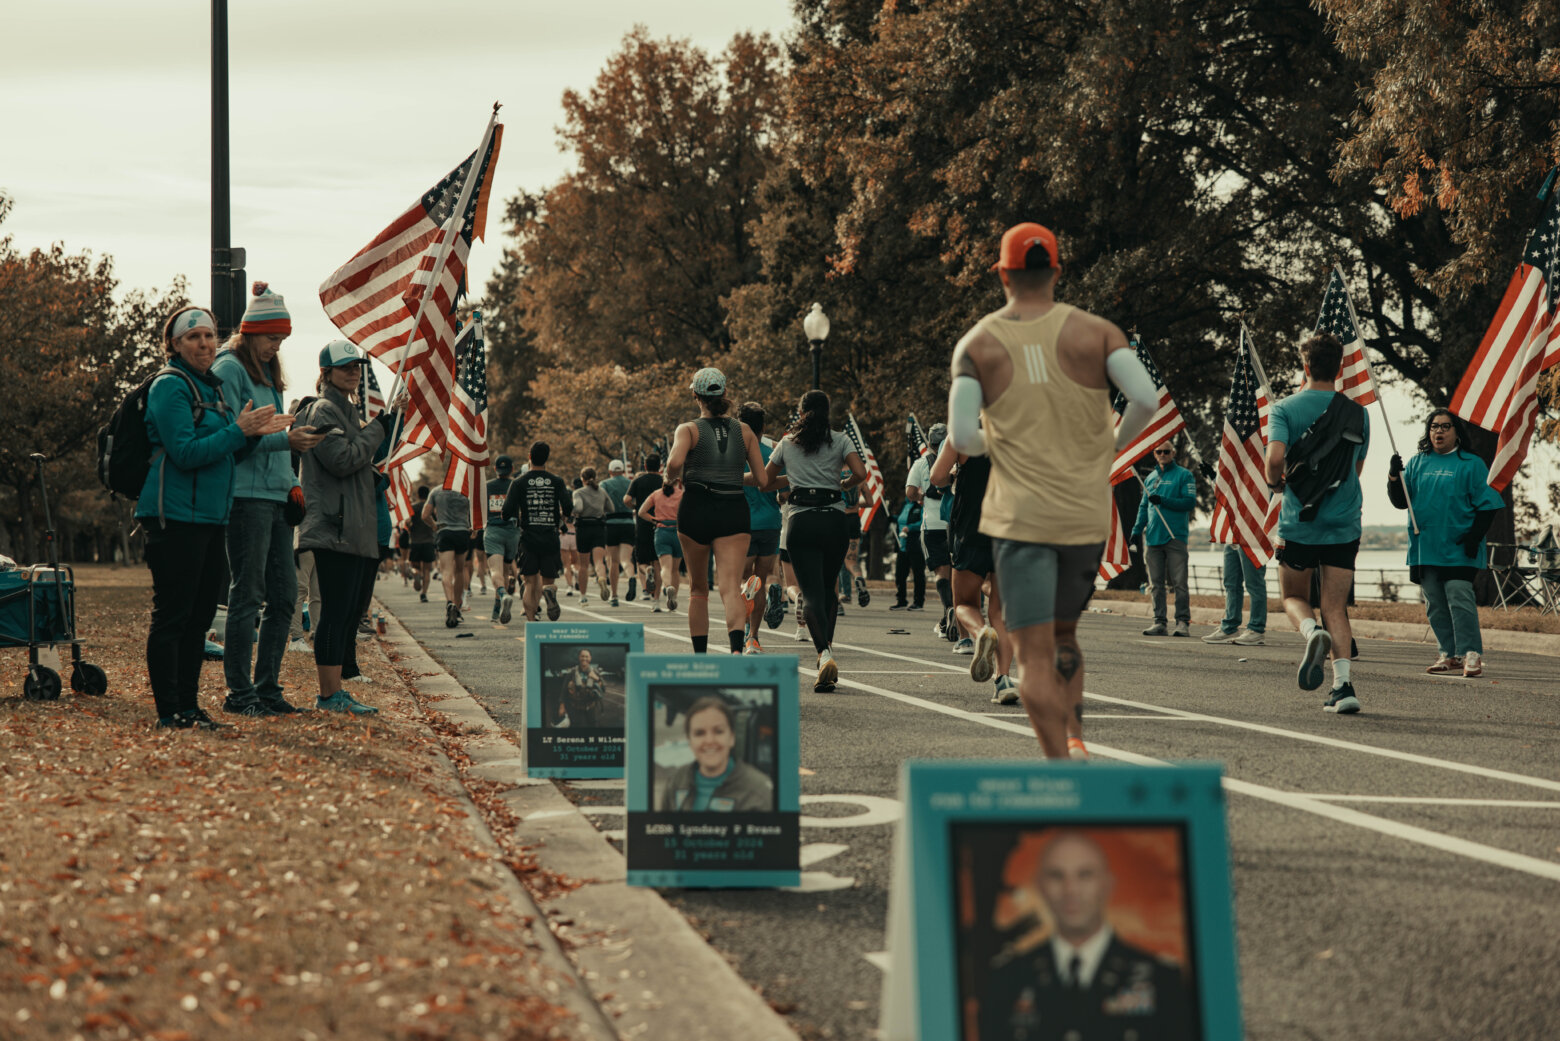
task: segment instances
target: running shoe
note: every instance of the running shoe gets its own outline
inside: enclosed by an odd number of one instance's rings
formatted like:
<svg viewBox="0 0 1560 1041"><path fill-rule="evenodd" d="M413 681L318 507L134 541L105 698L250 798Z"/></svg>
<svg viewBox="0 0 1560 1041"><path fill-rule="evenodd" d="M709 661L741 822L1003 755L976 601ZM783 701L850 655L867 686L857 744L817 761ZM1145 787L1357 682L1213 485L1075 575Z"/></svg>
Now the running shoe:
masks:
<svg viewBox="0 0 1560 1041"><path fill-rule="evenodd" d="M471 595L469 588L463 592L459 609L462 613L469 611Z"/></svg>
<svg viewBox="0 0 1560 1041"><path fill-rule="evenodd" d="M943 632L944 638L950 642L955 642L962 637L961 630L956 620L953 606L946 610L944 617Z"/></svg>
<svg viewBox="0 0 1560 1041"><path fill-rule="evenodd" d="M421 575L419 574L414 576L413 584L414 591L421 593L423 590L423 583Z"/></svg>
<svg viewBox="0 0 1560 1041"><path fill-rule="evenodd" d="M1482 675L1482 658L1480 653L1475 651L1469 651L1464 658L1463 674L1464 678L1475 678Z"/></svg>
<svg viewBox="0 0 1560 1041"><path fill-rule="evenodd" d="M974 652L974 641L968 637L964 637L957 641L952 649L952 653L960 655L972 655Z"/></svg>
<svg viewBox="0 0 1560 1041"><path fill-rule="evenodd" d="M505 587L507 593L511 595L515 594L517 590L517 580L512 577L507 580Z"/></svg>
<svg viewBox="0 0 1560 1041"><path fill-rule="evenodd" d="M1342 687L1331 690L1328 699L1323 703L1324 711L1340 714L1355 714L1360 712L1361 707L1351 683L1345 683Z"/></svg>
<svg viewBox="0 0 1560 1041"><path fill-rule="evenodd" d="M190 726L198 729L211 730L217 730L231 728L233 724L216 721L202 709L198 707L187 710L184 714L190 721Z"/></svg>
<svg viewBox="0 0 1560 1041"><path fill-rule="evenodd" d="M653 602L652 613L663 613L663 608L660 599L656 598Z"/></svg>
<svg viewBox="0 0 1560 1041"><path fill-rule="evenodd" d="M610 594L607 579L598 577L597 587L599 594L599 599L605 601L610 598Z"/></svg>
<svg viewBox="0 0 1560 1041"><path fill-rule="evenodd" d="M855 583L858 606L862 608L869 606L871 598L864 577L856 576Z"/></svg>
<svg viewBox="0 0 1560 1041"><path fill-rule="evenodd" d="M295 638L290 640L286 648L287 652L307 653L312 651L312 646L305 640L301 638Z"/></svg>
<svg viewBox="0 0 1560 1041"><path fill-rule="evenodd" d="M1004 675L996 677L995 684L995 691L991 700L993 704L1004 705L1017 705L1020 701L1018 685L1008 676Z"/></svg>
<svg viewBox="0 0 1560 1041"><path fill-rule="evenodd" d="M506 592L502 598L498 619L501 624L507 624L511 621L514 598L512 594Z"/></svg>
<svg viewBox="0 0 1560 1041"><path fill-rule="evenodd" d="M1227 631L1221 627L1215 629L1201 638L1202 642L1210 644L1218 644L1233 643L1240 631Z"/></svg>
<svg viewBox="0 0 1560 1041"><path fill-rule="evenodd" d="M1068 759L1080 761L1087 761L1090 757L1086 746L1081 738L1068 736L1067 741Z"/></svg>
<svg viewBox="0 0 1560 1041"><path fill-rule="evenodd" d="M459 624L460 618L459 610L454 602L447 602L445 624L447 628L454 628Z"/></svg>
<svg viewBox="0 0 1560 1041"><path fill-rule="evenodd" d="M549 621L556 621L559 617L561 613L561 609L558 603L556 593L555 587L544 587L542 591L546 604L546 613Z"/></svg>
<svg viewBox="0 0 1560 1041"><path fill-rule="evenodd" d="M908 609L909 606L907 602L900 601L890 605L889 610L892 611L899 611Z"/></svg>
<svg viewBox="0 0 1560 1041"><path fill-rule="evenodd" d="M1435 663L1425 670L1430 674L1445 674L1463 671L1465 667L1464 659L1454 656L1440 655Z"/></svg>
<svg viewBox="0 0 1560 1041"><path fill-rule="evenodd" d="M998 635L994 627L987 625L982 628L972 646L973 657L970 667L971 680L982 683L991 680L995 671L998 645Z"/></svg>
<svg viewBox="0 0 1560 1041"><path fill-rule="evenodd" d="M830 649L826 649L819 654L817 674L814 690L821 693L832 692L835 688L838 677L838 668Z"/></svg>
<svg viewBox="0 0 1560 1041"><path fill-rule="evenodd" d="M619 597L613 596L610 601L610 606L615 607L621 606L620 605Z"/></svg>
<svg viewBox="0 0 1560 1041"><path fill-rule="evenodd" d="M637 600L637 576L629 575L626 593L626 599L631 602Z"/></svg>
<svg viewBox="0 0 1560 1041"><path fill-rule="evenodd" d="M778 627L783 619L785 611L781 589L778 584L770 584L766 591L766 605L763 617L765 625L772 630Z"/></svg>
<svg viewBox="0 0 1560 1041"><path fill-rule="evenodd" d="M361 704L354 699L343 689L328 698L316 698L316 708L326 711L357 715L376 715L379 709Z"/></svg>
<svg viewBox="0 0 1560 1041"><path fill-rule="evenodd" d="M1229 642L1235 645L1244 646L1263 646L1265 642L1265 634L1261 632L1255 632L1245 628Z"/></svg>
<svg viewBox="0 0 1560 1041"><path fill-rule="evenodd" d="M1163 623L1157 622L1141 632L1143 636L1165 636L1169 635L1168 627Z"/></svg>
<svg viewBox="0 0 1560 1041"><path fill-rule="evenodd" d="M1297 673L1297 682L1300 689L1309 691L1319 688L1325 678L1325 667L1332 644L1331 638L1327 631L1318 627L1308 639Z"/></svg>
<svg viewBox="0 0 1560 1041"><path fill-rule="evenodd" d="M743 653L756 655L764 652L759 642L756 638L751 638L746 641Z"/></svg>
<svg viewBox="0 0 1560 1041"><path fill-rule="evenodd" d="M932 629L933 635L941 639L944 635L944 621L941 619L933 625Z"/></svg>
<svg viewBox="0 0 1560 1041"><path fill-rule="evenodd" d="M924 604L916 603L911 605L906 609L910 611L920 611L924 610Z"/></svg>
<svg viewBox="0 0 1560 1041"><path fill-rule="evenodd" d="M794 636L795 642L803 642L809 638L805 622L799 619L797 625Z"/></svg>
<svg viewBox="0 0 1560 1041"><path fill-rule="evenodd" d="M582 591L580 597L580 605L585 606L589 604L590 600L589 596Z"/></svg>
<svg viewBox="0 0 1560 1041"><path fill-rule="evenodd" d="M744 598L750 602L754 600L762 589L762 580L756 575L752 575L745 580L741 588L741 592Z"/></svg>
<svg viewBox="0 0 1560 1041"><path fill-rule="evenodd" d="M418 600L422 603L429 603L426 593L421 593Z"/></svg>
<svg viewBox="0 0 1560 1041"><path fill-rule="evenodd" d="M667 611L675 612L677 605L677 592L675 588L669 587L666 590Z"/></svg>
<svg viewBox="0 0 1560 1041"><path fill-rule="evenodd" d="M1190 627L1189 622L1178 622L1172 631L1172 637L1190 638Z"/></svg>

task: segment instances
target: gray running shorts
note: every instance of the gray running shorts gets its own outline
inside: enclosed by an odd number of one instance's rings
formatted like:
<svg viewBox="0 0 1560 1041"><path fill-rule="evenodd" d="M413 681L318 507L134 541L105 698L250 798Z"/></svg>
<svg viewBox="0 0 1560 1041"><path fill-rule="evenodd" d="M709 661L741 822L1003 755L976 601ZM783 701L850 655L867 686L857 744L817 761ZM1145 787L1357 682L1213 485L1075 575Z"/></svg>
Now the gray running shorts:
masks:
<svg viewBox="0 0 1560 1041"><path fill-rule="evenodd" d="M1104 542L1082 545L1057 545L1023 542L993 538L996 577L1001 598L1004 624L1011 630L1058 621L1073 622L1079 618L1091 597L1104 547Z"/></svg>

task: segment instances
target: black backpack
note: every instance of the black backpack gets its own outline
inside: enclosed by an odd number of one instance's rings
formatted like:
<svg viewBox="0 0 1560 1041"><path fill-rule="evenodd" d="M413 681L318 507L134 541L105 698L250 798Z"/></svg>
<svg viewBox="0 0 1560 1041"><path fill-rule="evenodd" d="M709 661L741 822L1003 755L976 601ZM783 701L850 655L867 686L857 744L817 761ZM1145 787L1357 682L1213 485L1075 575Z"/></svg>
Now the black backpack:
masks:
<svg viewBox="0 0 1560 1041"><path fill-rule="evenodd" d="M191 376L179 368L167 366L158 370L127 395L98 434L97 469L101 483L112 493L134 501L140 496L153 461L153 452L145 422L149 391L154 381L165 375L177 375L187 383L194 399L193 412L197 424L205 410L223 406L203 400Z"/></svg>

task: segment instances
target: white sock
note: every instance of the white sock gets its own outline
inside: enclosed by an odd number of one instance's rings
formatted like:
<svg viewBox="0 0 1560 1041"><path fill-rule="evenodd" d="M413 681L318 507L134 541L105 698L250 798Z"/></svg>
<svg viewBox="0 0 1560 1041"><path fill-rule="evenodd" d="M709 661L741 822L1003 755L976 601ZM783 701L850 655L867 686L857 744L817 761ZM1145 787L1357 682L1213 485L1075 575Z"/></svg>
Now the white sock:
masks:
<svg viewBox="0 0 1560 1041"><path fill-rule="evenodd" d="M1300 633L1308 640L1316 630L1318 625L1314 618L1307 618L1302 620L1300 627Z"/></svg>
<svg viewBox="0 0 1560 1041"><path fill-rule="evenodd" d="M1344 658L1333 660L1334 681L1333 679L1332 689L1337 690L1350 682L1350 672L1351 660Z"/></svg>

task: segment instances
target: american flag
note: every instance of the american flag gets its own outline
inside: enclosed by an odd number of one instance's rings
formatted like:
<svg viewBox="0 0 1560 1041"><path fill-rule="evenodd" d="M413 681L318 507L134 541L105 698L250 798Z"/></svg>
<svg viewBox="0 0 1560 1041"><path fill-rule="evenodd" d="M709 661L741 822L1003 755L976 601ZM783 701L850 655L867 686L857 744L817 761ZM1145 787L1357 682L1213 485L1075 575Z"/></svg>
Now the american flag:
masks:
<svg viewBox="0 0 1560 1041"><path fill-rule="evenodd" d="M1111 520L1111 530L1103 551L1098 573L1100 577L1107 581L1120 575L1130 566L1130 544L1121 517L1115 496L1113 491L1110 504Z"/></svg>
<svg viewBox="0 0 1560 1041"><path fill-rule="evenodd" d="M865 533L869 530L878 513L885 506L885 484L881 470L853 414L848 414L845 429L864 465L867 476L864 485L867 503L860 513L861 532Z"/></svg>
<svg viewBox="0 0 1560 1041"><path fill-rule="evenodd" d="M374 418L385 410L386 402L371 363L364 365L364 381L363 392L360 398L360 410L362 418L365 422Z"/></svg>
<svg viewBox="0 0 1560 1041"><path fill-rule="evenodd" d="M1451 410L1463 419L1499 434L1496 452L1490 468L1489 485L1498 491L1506 489L1524 460L1534 428L1538 404L1537 385L1540 373L1560 362L1560 293L1556 287L1557 258L1560 254L1560 194L1552 191L1558 170L1551 171L1539 193L1540 200L1548 199L1498 310L1454 396Z"/></svg>
<svg viewBox="0 0 1560 1041"><path fill-rule="evenodd" d="M447 447L450 459L443 486L466 494L471 503L473 531L485 524L485 491L482 480L482 469L489 459L486 428L487 393L485 344L480 313L476 313L470 324L460 332L455 345L458 362L458 375L451 398Z"/></svg>
<svg viewBox="0 0 1560 1041"><path fill-rule="evenodd" d="M914 414L910 414L906 422L906 433L909 456L912 466L917 459L931 456L931 448L923 430Z"/></svg>
<svg viewBox="0 0 1560 1041"><path fill-rule="evenodd" d="M1337 390L1362 406L1367 406L1377 400L1376 386L1370 366L1364 352L1363 340L1340 268L1335 264L1330 273L1315 331L1333 334L1345 347L1337 382Z"/></svg>
<svg viewBox="0 0 1560 1041"><path fill-rule="evenodd" d="M1159 444L1174 437L1185 430L1185 423L1149 353L1135 335L1130 343L1158 390L1158 402L1154 413L1144 430L1127 445L1117 453L1109 474L1110 483L1114 485L1132 477L1134 465ZM1117 392L1112 402L1117 427L1127 406L1125 396Z"/></svg>
<svg viewBox="0 0 1560 1041"><path fill-rule="evenodd" d="M494 116L479 149L427 191L414 204L321 285L320 298L326 312L342 334L401 375L409 393L406 436L387 465L395 467L436 446L445 427L455 369L454 344L454 307L463 289L471 242L484 236L487 207L502 131Z"/></svg>
<svg viewBox="0 0 1560 1041"><path fill-rule="evenodd" d="M1265 464L1271 394L1267 382L1243 324L1240 337L1240 350L1230 388L1215 480L1216 499L1211 525L1211 539L1217 543L1239 545L1255 566L1264 566L1274 553L1274 537L1283 497L1272 495L1267 487Z"/></svg>
<svg viewBox="0 0 1560 1041"><path fill-rule="evenodd" d="M400 528L406 526L410 521L412 515L411 492L411 480L406 468L400 467L387 471L391 486L385 492L389 506L393 527Z"/></svg>

